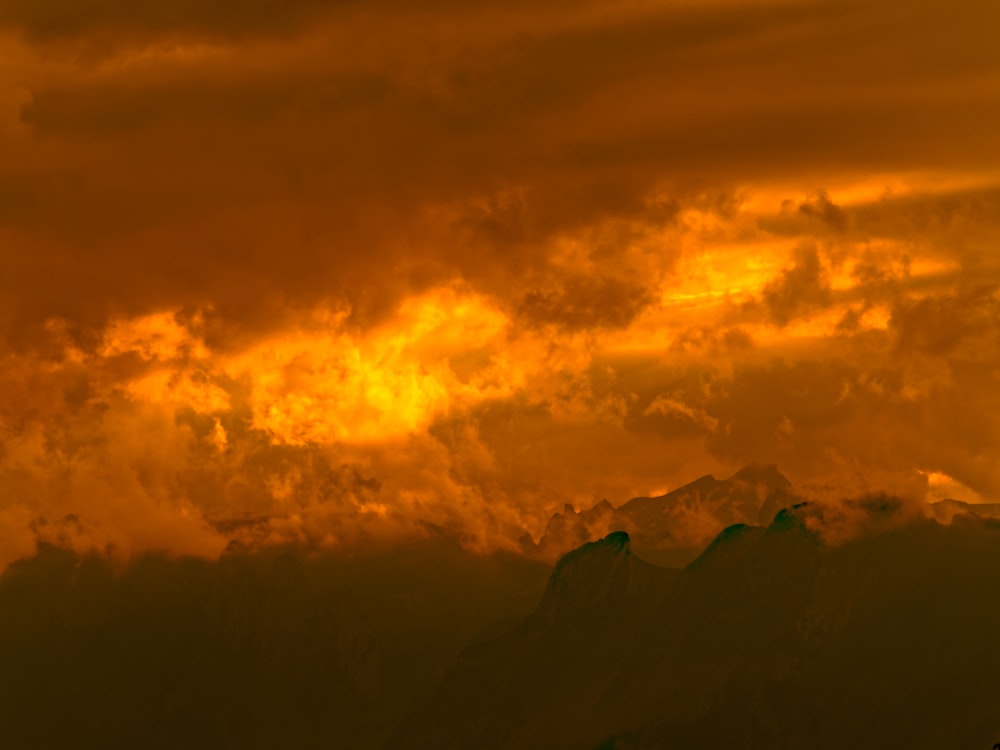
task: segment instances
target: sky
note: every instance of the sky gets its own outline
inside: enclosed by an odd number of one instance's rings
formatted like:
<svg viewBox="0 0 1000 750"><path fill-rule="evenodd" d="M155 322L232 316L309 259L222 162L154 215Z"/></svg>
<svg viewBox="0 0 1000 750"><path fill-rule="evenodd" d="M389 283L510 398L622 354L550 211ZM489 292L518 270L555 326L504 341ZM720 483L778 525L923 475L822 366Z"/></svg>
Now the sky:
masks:
<svg viewBox="0 0 1000 750"><path fill-rule="evenodd" d="M149 550L216 557L229 541L355 548L443 527L477 550L516 548L525 534L537 539L554 510L663 492L706 473L726 476L749 462L775 463L807 495L836 498L881 490L923 500L1000 501L1000 8L994 0L844 2L840 0L617 0L613 2L224 0L0 0L0 567L31 553L39 541L128 556Z"/></svg>

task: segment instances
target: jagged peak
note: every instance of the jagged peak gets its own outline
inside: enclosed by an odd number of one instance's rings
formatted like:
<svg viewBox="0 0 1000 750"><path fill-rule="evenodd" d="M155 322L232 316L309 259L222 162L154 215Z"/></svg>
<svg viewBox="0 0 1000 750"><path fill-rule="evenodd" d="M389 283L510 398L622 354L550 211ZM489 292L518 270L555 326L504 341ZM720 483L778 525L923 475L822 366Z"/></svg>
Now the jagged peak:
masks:
<svg viewBox="0 0 1000 750"><path fill-rule="evenodd" d="M800 502L779 510L768 527L768 531L782 531L794 528L806 528L804 520L805 510L811 503L806 502Z"/></svg>
<svg viewBox="0 0 1000 750"><path fill-rule="evenodd" d="M546 594L534 616L545 619L605 611L628 598L643 582L635 580L637 566L641 569L648 565L632 556L629 533L615 530L598 541L589 542L565 554L554 567Z"/></svg>
<svg viewBox="0 0 1000 750"><path fill-rule="evenodd" d="M682 485L669 490L664 493L653 496L640 496L631 498L620 507L625 508L636 503L643 504L653 500L658 501L686 495L693 493L701 495L709 492L721 483L713 474L706 474Z"/></svg>
<svg viewBox="0 0 1000 750"><path fill-rule="evenodd" d="M599 555L610 553L614 554L623 553L627 555L631 553L631 542L629 534L625 531L613 531L601 539L585 543L581 546L564 554L556 564L553 573L554 580L559 572L575 562Z"/></svg>
<svg viewBox="0 0 1000 750"><path fill-rule="evenodd" d="M596 544L603 544L617 551L623 551L630 552L630 537L628 532L619 530L611 532L602 539L597 541Z"/></svg>
<svg viewBox="0 0 1000 750"><path fill-rule="evenodd" d="M706 474L678 488L669 494L682 493L694 490L706 490L718 484L719 480L712 474Z"/></svg>
<svg viewBox="0 0 1000 750"><path fill-rule="evenodd" d="M763 484L772 489L791 489L791 482L783 475L775 464L752 463L745 466L730 477L730 480L739 480L756 484Z"/></svg>
<svg viewBox="0 0 1000 750"><path fill-rule="evenodd" d="M687 570L693 570L703 568L709 560L719 559L720 555L724 557L732 550L745 549L745 543L755 544L755 540L763 538L772 538L784 532L801 531L811 536L815 533L810 531L805 523L806 509L810 504L805 501L781 509L776 513L772 522L766 527L756 526L743 523L732 524L723 529L694 561L688 565Z"/></svg>

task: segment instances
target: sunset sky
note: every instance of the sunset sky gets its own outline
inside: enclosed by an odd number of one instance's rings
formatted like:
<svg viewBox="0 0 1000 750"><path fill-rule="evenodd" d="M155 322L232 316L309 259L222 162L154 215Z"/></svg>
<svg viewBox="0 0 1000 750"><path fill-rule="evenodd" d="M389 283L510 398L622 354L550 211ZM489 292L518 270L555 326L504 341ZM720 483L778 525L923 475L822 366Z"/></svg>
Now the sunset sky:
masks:
<svg viewBox="0 0 1000 750"><path fill-rule="evenodd" d="M710 472L724 477L750 462L775 463L806 494L831 498L884 489L921 500L1000 501L1000 6L996 1L619 0L604 2L333 0L0 0L0 567L31 553L39 540L126 555L151 550L216 557L229 540L351 547L419 532L423 521L457 532L473 550L513 547L524 533L537 538L553 510L661 492Z"/></svg>

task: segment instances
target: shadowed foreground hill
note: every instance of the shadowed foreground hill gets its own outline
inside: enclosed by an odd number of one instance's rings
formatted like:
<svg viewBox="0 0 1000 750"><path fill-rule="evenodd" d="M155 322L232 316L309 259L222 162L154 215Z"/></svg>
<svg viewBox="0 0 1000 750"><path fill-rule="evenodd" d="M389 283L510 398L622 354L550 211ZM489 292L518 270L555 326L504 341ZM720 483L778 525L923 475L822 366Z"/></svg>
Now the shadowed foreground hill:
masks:
<svg viewBox="0 0 1000 750"><path fill-rule="evenodd" d="M119 571L97 555L81 558L65 550L43 545L35 557L13 564L0 578L0 747L21 750L48 748L239 748L243 749L376 748L415 697L425 694L460 648L491 628L523 618L537 600L549 570L541 564L515 557L472 555L449 539L431 539L355 557L332 554L317 558L294 552L250 554L233 544L218 562L148 556Z"/></svg>
<svg viewBox="0 0 1000 750"><path fill-rule="evenodd" d="M391 750L446 749L588 750L744 747L773 749L912 748L974 750L993 747L1000 734L1000 524L962 517L949 527L922 520L833 548L825 547L791 511L782 511L767 529L738 525L725 530L701 557L681 573L654 569L635 558L621 533L564 556L538 611L516 630L487 645L468 650L431 699L405 719L386 746ZM589 612L580 611L583 600L595 603Z"/></svg>
<svg viewBox="0 0 1000 750"><path fill-rule="evenodd" d="M288 554L269 561L225 557L218 563L148 557L117 574L98 556L81 560L65 550L43 547L35 558L12 565L0 582L0 634L0 732L9 748L104 747L260 746L260 737L284 738L300 747L314 747L319 736L353 736L365 721L380 687L380 647L373 631L350 594L320 587L298 559ZM331 704L352 709L331 715Z"/></svg>

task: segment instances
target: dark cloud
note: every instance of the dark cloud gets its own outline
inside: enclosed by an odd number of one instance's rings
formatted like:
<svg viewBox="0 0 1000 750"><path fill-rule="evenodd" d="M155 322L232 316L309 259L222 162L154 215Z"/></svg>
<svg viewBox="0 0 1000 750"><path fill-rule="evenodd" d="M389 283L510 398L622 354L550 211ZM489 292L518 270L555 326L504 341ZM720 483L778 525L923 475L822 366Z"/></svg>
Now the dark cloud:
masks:
<svg viewBox="0 0 1000 750"><path fill-rule="evenodd" d="M476 538L514 540L568 500L628 497L718 467L766 459L807 480L838 472L879 477L937 470L988 496L997 494L995 402L998 199L994 153L1000 153L994 3L879 2L566 5L351 2L78 4L44 0L3 4L1 45L0 146L0 338L5 348L0 405L0 525L16 556L35 543L26 523L77 514L81 524L60 530L102 548L119 536L145 547L205 554L227 541L199 515L253 519L253 533L308 541L394 534L417 517Z"/></svg>
<svg viewBox="0 0 1000 750"><path fill-rule="evenodd" d="M954 107L942 108L936 95L898 97L906 81L960 82L996 64L972 9L943 15L930 4L863 9L842 4L679 8L668 4L639 11L556 17L515 5L500 19L490 10L427 5L421 33L406 30L393 4L375 4L363 18L339 3L249 4L235 11L218 3L130 5L109 1L83 11L45 2L7 4L8 19L41 34L95 35L97 28L202 29L236 33L237 40L204 54L151 46L148 60L121 54L119 64L58 66L21 84L30 93L21 118L37 137L12 162L31 179L0 211L25 231L4 244L24 260L18 277L48 291L35 299L11 295L25 324L52 315L100 320L115 311L210 303L255 329L278 317L290 301L339 296L374 319L413 288L458 274L514 302L533 290L516 283L521 267L545 267L552 239L616 216L652 228L673 220L695 181L731 184L806 171L908 165L916 152L926 166L968 163L962 150L987 152L997 131L995 102L964 88ZM238 37L249 29L292 35L295 41L260 47ZM607 242L606 265L620 262L619 242ZM344 12L342 23L326 26L308 20ZM927 48L947 52L948 66L935 66ZM961 131L961 149L936 134ZM324 34L337 41L338 55L325 52ZM667 201L648 200L667 185ZM830 207L815 208L830 220Z"/></svg>
<svg viewBox="0 0 1000 750"><path fill-rule="evenodd" d="M811 199L801 203L797 211L806 216L816 219L841 232L846 228L846 220L844 212L835 204L831 200L825 191L818 191Z"/></svg>
<svg viewBox="0 0 1000 750"><path fill-rule="evenodd" d="M980 350L985 336L989 342L989 337L997 332L1000 315L1000 300L997 296L998 285L990 284L964 289L957 294L926 297L918 300L907 300L894 309L891 323L897 334L898 347L903 351L941 357L954 354L956 349L964 344L969 344L977 350L972 356L982 353L988 356L993 352Z"/></svg>
<svg viewBox="0 0 1000 750"><path fill-rule="evenodd" d="M35 189L30 180L26 180L18 176L8 176L0 185L0 225L14 225L22 223L32 215L38 206Z"/></svg>
<svg viewBox="0 0 1000 750"><path fill-rule="evenodd" d="M803 245L796 249L792 266L783 271L779 277L765 285L762 294L762 302L771 321L779 326L786 326L794 319L828 305L833 300L825 268L816 245Z"/></svg>
<svg viewBox="0 0 1000 750"><path fill-rule="evenodd" d="M293 77L264 71L235 76L229 71L193 70L189 76L165 80L116 80L99 88L82 89L75 87L44 89L36 92L22 110L21 121L42 137L61 135L120 137L130 132L157 126L198 123L202 125L237 120L242 128L252 127L257 122L278 117L342 119L357 111L384 111L390 99L398 96L397 82L376 73L330 71L312 75L305 71Z"/></svg>
<svg viewBox="0 0 1000 750"><path fill-rule="evenodd" d="M652 294L638 283L603 277L580 276L566 278L562 289L549 292L537 290L526 293L517 310L519 316L532 325L545 325L550 324L570 330L586 330L598 328L622 328L628 326L652 299Z"/></svg>
<svg viewBox="0 0 1000 750"><path fill-rule="evenodd" d="M287 2L272 0L252 0L235 6L224 0L181 0L177 2L156 1L139 5L117 0L98 0L85 6L59 0L43 0L39 2L12 0L3 4L0 22L20 28L37 38L69 38L96 32L145 32L151 34L178 32L233 35L286 33L347 3L342 0L294 0Z"/></svg>

